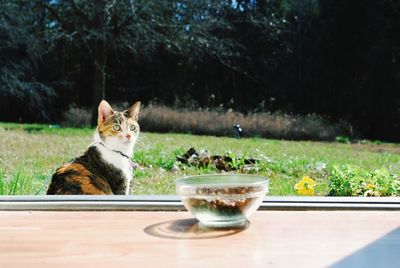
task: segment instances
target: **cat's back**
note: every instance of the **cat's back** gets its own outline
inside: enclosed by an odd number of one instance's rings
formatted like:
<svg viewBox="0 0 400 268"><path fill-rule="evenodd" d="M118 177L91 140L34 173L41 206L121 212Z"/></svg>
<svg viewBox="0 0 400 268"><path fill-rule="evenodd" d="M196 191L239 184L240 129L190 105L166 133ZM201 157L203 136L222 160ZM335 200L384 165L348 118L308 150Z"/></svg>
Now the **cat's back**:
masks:
<svg viewBox="0 0 400 268"><path fill-rule="evenodd" d="M47 192L48 195L104 195L113 194L107 178L101 174L101 170L106 167L102 167L102 162L95 148L89 148L85 153L85 154L69 163L62 166L57 169L53 176Z"/></svg>

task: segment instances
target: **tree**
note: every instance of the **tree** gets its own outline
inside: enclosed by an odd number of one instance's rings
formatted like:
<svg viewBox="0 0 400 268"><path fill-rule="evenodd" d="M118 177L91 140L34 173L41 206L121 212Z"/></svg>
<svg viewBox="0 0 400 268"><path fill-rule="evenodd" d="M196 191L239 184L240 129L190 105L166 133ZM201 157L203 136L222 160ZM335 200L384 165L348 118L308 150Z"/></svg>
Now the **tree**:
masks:
<svg viewBox="0 0 400 268"><path fill-rule="evenodd" d="M35 119L47 122L50 118L47 107L49 103L53 98L55 94L52 88L38 80L38 76L39 70L38 65L44 52L43 49L43 44L35 33L36 28L34 22L39 18L32 9L31 5L25 1L0 1L0 97L0 105L2 110L3 120L11 120L13 116L17 116L20 121L31 120Z"/></svg>
<svg viewBox="0 0 400 268"><path fill-rule="evenodd" d="M96 105L106 96L106 69L108 57L113 50L123 52L133 57L144 57L152 55L156 51L165 50L171 53L190 55L198 57L205 53L213 55L225 64L229 64L225 56L230 54L233 46L232 41L219 36L214 30L221 27L229 30L229 26L224 19L223 12L226 4L220 4L205 0L201 1L167 1L123 0L119 1L91 0L87 1L65 0L53 1L36 1L38 7L46 10L47 34L49 43L53 47L60 43L67 46L83 48L92 60L93 69L92 104L93 108L92 125L96 124Z"/></svg>

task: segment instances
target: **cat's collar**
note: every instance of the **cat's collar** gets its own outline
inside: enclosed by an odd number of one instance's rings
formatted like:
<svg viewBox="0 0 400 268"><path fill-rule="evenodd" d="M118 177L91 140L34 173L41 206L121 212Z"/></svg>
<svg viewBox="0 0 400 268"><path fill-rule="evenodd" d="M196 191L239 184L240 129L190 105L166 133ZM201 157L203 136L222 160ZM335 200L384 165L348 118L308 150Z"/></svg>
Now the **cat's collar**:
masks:
<svg viewBox="0 0 400 268"><path fill-rule="evenodd" d="M111 149L107 147L104 143L100 142L96 142L91 145L97 144L100 144L101 145L105 148L109 150L119 154L124 157L127 158L131 165L132 165L133 162L131 160L129 156L118 150Z"/></svg>
<svg viewBox="0 0 400 268"><path fill-rule="evenodd" d="M127 159L129 163L131 171L132 170L137 169L141 169L139 165L131 160L129 156L125 154L118 150L114 150L107 147L104 143L100 142L95 142L90 145L91 146L92 146L96 144L100 144L101 145L108 150L112 151L119 154Z"/></svg>

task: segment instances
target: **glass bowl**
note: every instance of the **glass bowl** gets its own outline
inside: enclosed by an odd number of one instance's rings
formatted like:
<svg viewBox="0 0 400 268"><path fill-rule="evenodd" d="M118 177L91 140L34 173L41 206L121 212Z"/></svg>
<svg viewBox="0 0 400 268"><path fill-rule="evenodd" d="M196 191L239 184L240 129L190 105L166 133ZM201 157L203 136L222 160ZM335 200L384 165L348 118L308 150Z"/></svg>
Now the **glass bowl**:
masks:
<svg viewBox="0 0 400 268"><path fill-rule="evenodd" d="M195 218L199 220L201 224L207 227L237 227L244 226L247 222L250 215L258 209L264 197L268 191L269 180L264 177L249 175L241 175L233 174L219 175L204 175L181 178L176 181L176 187L177 193L181 198L183 203L187 210L191 212Z"/></svg>

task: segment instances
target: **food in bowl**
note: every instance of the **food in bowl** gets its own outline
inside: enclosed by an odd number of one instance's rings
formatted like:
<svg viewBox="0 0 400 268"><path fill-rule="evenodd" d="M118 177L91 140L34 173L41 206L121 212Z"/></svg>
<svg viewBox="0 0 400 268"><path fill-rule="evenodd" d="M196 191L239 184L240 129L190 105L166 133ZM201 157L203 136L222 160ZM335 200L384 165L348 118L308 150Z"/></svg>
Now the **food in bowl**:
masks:
<svg viewBox="0 0 400 268"><path fill-rule="evenodd" d="M268 179L260 176L228 174L230 175L221 175L205 175L188 177L177 180L176 184L177 192L180 195L184 205L200 222L203 225L209 227L239 227L246 224L250 215L257 210L268 190Z"/></svg>

